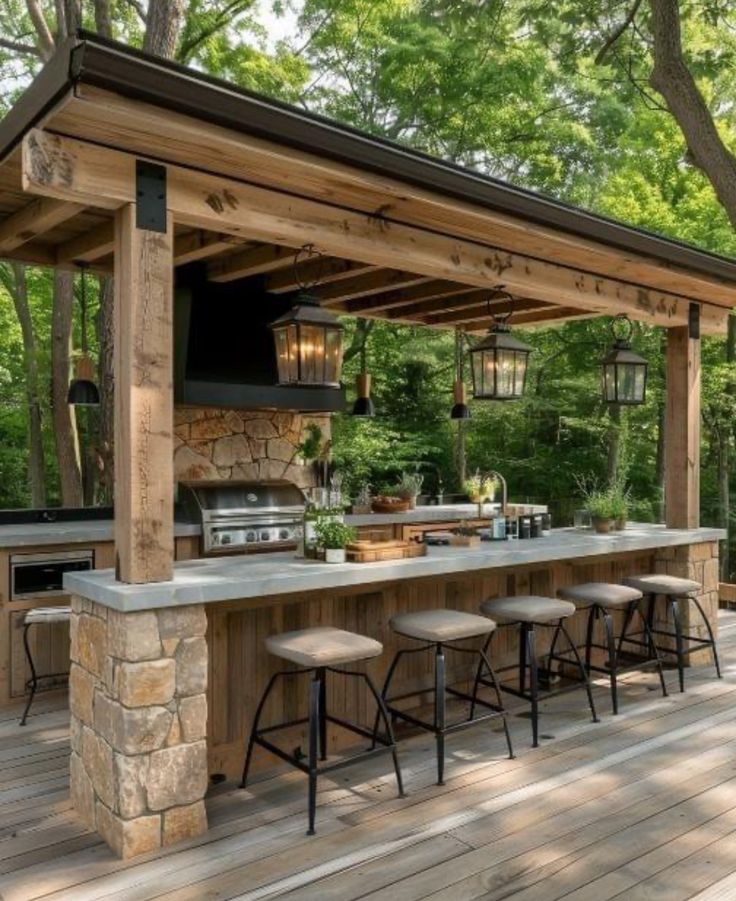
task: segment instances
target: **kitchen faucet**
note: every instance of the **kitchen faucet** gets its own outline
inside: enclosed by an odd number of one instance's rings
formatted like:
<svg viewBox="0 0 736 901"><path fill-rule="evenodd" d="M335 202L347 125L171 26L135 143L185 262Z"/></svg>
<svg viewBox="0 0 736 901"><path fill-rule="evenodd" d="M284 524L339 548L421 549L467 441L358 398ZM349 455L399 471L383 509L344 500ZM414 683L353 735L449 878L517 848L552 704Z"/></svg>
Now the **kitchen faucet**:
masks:
<svg viewBox="0 0 736 901"><path fill-rule="evenodd" d="M508 494L507 483L505 479L501 474L501 473L495 470L491 470L488 474L488 476L498 479L500 481L502 488L502 497L501 514L505 515L507 510Z"/></svg>

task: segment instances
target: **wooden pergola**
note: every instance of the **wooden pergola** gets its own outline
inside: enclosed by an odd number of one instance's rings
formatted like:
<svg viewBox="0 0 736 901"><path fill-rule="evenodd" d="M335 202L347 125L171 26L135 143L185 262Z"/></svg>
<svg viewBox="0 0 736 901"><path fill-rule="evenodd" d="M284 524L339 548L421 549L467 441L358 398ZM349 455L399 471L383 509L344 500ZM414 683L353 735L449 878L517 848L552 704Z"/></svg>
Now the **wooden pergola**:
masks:
<svg viewBox="0 0 736 901"><path fill-rule="evenodd" d="M723 334L736 296L736 263L581 211L376 139L93 36L83 35L60 50L0 125L0 256L41 265L72 268L82 262L115 276L115 511L118 578L133 583L168 580L173 568L173 279L176 266L206 260L209 279L218 283L259 276L270 295L294 291L293 250L308 243L325 256L316 293L334 312L471 332L485 331L491 315L509 311L507 299L488 300L500 286L514 296L514 324L531 326L620 313L667 330L666 507L668 527L689 528L699 525L700 334Z"/></svg>

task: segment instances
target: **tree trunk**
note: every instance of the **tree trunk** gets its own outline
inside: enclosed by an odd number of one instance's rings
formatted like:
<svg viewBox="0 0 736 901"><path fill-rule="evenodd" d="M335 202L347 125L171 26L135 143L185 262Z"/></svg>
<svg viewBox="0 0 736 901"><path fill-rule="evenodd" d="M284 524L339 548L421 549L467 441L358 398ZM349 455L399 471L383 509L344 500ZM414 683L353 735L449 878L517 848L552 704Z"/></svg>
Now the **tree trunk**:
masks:
<svg viewBox="0 0 736 901"><path fill-rule="evenodd" d="M83 506L83 495L79 447L74 410L67 402L69 384L74 293L73 288L73 275L69 272L56 270L54 274L54 289L52 319L52 398L54 433L59 471L62 505L72 507Z"/></svg>
<svg viewBox="0 0 736 901"><path fill-rule="evenodd" d="M113 446L114 438L114 369L113 365L114 303L113 279L109 276L100 279L100 300L97 327L99 354L98 375L100 398L97 460L98 476L103 495L102 503L112 504L114 484Z"/></svg>
<svg viewBox="0 0 736 901"><path fill-rule="evenodd" d="M169 59L174 57L183 17L183 0L150 0L148 10L143 48L146 52Z"/></svg>
<svg viewBox="0 0 736 901"><path fill-rule="evenodd" d="M110 4L109 0L94 0L95 27L98 33L102 36L108 38L113 38L113 31L111 17Z"/></svg>
<svg viewBox="0 0 736 901"><path fill-rule="evenodd" d="M736 158L729 150L721 138L711 113L695 81L684 60L681 37L680 0L649 0L651 11L651 24L654 64L650 79L651 84L663 97L685 138L692 160L704 173L711 183L732 224L736 227Z"/></svg>
<svg viewBox="0 0 736 901"><path fill-rule="evenodd" d="M26 397L28 408L29 450L28 475L32 507L46 507L46 491L45 464L43 444L37 347L32 318L28 302L25 266L14 262L11 266L13 281L10 292L21 329L23 345Z"/></svg>

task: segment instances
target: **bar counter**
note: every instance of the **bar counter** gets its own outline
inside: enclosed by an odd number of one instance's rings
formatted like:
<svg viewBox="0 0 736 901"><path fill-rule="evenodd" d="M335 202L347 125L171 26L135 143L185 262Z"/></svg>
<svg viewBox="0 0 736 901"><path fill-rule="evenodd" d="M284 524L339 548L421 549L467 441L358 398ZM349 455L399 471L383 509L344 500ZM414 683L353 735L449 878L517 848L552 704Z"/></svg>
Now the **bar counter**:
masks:
<svg viewBox="0 0 736 901"><path fill-rule="evenodd" d="M629 525L626 530L605 535L574 529L556 529L549 537L526 540L486 542L475 548L451 547L428 547L426 556L385 562L332 564L296 558L291 552L223 557L187 561L176 564L173 581L144 585L131 585L116 581L112 569L70 574L65 579L66 590L121 612L130 612L167 607L261 598L291 593L373 585L383 582L450 575L584 558L724 540L726 532L718 529L672 530L659 525Z"/></svg>
<svg viewBox="0 0 736 901"><path fill-rule="evenodd" d="M383 643L384 653L364 665L379 685L395 651L407 644L390 629L390 618L398 612L444 607L476 613L482 600L505 595L554 595L561 586L593 581L619 582L627 575L658 572L695 579L703 585L700 601L714 624L718 602L718 543L726 533L717 529L673 530L651 525L635 525L607 536L561 528L547 538L483 544L477 548L430 547L426 557L379 563L329 565L281 553L178 562L173 581L142 585L120 584L109 569L68 575L64 581L72 596L70 701L72 746L71 789L75 809L122 856L131 856L177 838L196 835L207 829L203 799L214 773L238 779L254 710L266 684L282 663L268 655L263 642L270 635L318 625L330 625L373 637ZM306 714L307 686L302 676L280 678L267 706L266 724L298 720ZM360 681L337 679L328 692L328 706L334 715L371 724L375 708ZM396 693L428 689L433 685L432 654L405 657L394 683ZM517 629L503 628L494 637L491 652L497 667L517 660ZM463 682L472 676L467 654L448 653L448 681ZM284 739L284 748L306 747L303 726L295 726ZM576 615L567 623L576 641L583 642L585 617ZM571 716L588 717L587 706L574 694L570 702ZM336 729L330 740L331 752L346 746L348 733ZM276 760L263 752L254 759L254 770L273 768ZM698 632L699 622L683 617L684 628ZM711 662L699 651L691 663ZM538 648L545 648L547 636L541 633Z"/></svg>

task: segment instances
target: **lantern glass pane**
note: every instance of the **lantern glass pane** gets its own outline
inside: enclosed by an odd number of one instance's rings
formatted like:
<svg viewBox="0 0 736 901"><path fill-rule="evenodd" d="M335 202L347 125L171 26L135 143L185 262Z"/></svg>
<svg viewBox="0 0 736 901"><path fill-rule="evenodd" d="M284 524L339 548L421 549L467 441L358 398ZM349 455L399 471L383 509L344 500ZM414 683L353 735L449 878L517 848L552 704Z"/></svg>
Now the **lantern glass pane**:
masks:
<svg viewBox="0 0 736 901"><path fill-rule="evenodd" d="M646 367L642 365L637 365L635 368L634 391L634 397L637 402L643 402L645 395L646 371Z"/></svg>
<svg viewBox="0 0 736 901"><path fill-rule="evenodd" d="M288 351L288 376L286 380L287 383L296 383L299 379L299 351L298 330L297 326L293 324L289 324L286 328Z"/></svg>
<svg viewBox="0 0 736 901"><path fill-rule="evenodd" d="M617 395L620 402L629 402L633 399L634 379L634 367L626 363L617 365Z"/></svg>
<svg viewBox="0 0 736 901"><path fill-rule="evenodd" d="M511 350L498 350L496 353L496 396L504 398L514 397L515 393L515 380L516 371L515 367L517 354Z"/></svg>
<svg viewBox="0 0 736 901"><path fill-rule="evenodd" d="M300 382L304 384L313 384L322 381L322 376L324 365L324 355L323 330L319 327L302 323L299 328L300 368Z"/></svg>
<svg viewBox="0 0 736 901"><path fill-rule="evenodd" d="M343 349L342 330L337 328L327 328L325 331L325 361L324 380L326 384L338 384L340 380L341 372Z"/></svg>
<svg viewBox="0 0 736 901"><path fill-rule="evenodd" d="M604 395L607 402L616 402L616 368L615 364L605 364L603 368L604 370Z"/></svg>
<svg viewBox="0 0 736 901"><path fill-rule="evenodd" d="M484 392L483 367L483 360L484 354L478 351L471 354L473 383L474 391L474 396L479 397L483 396Z"/></svg>
<svg viewBox="0 0 736 901"><path fill-rule="evenodd" d="M514 395L518 397L522 396L524 391L526 373L528 358L527 352L516 352L515 357L515 374Z"/></svg>
<svg viewBox="0 0 736 901"><path fill-rule="evenodd" d="M275 344L278 373L278 378L280 383L285 383L289 381L289 352L287 332L287 328L278 328L273 330Z"/></svg>

